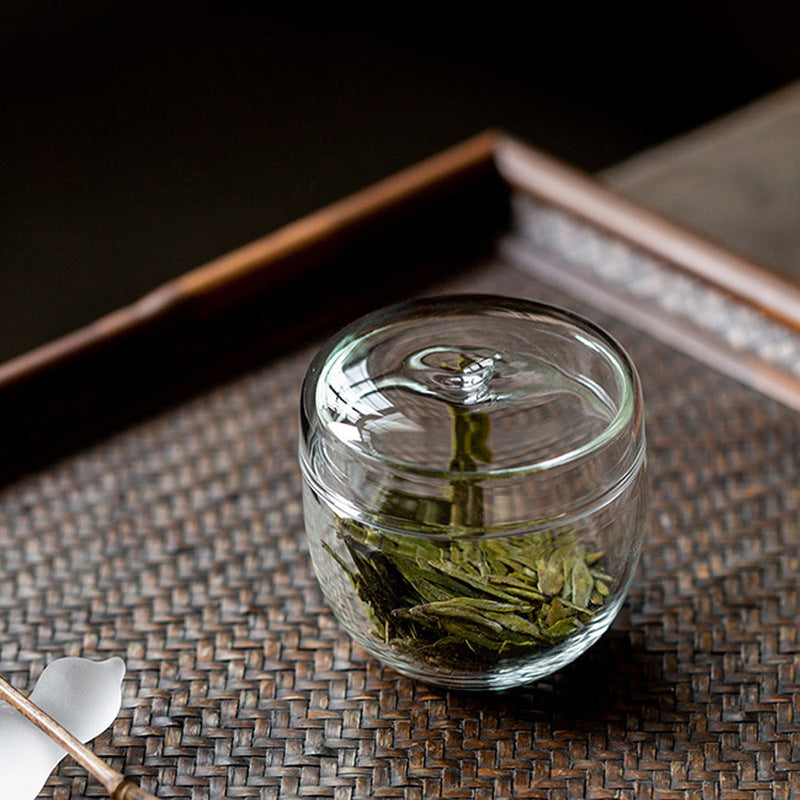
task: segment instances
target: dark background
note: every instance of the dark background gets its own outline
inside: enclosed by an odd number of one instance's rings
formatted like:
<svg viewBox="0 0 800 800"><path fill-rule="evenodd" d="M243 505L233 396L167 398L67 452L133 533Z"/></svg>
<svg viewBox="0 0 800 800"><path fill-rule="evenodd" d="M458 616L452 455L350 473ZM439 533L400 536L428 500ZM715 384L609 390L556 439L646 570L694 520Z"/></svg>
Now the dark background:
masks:
<svg viewBox="0 0 800 800"><path fill-rule="evenodd" d="M626 13L573 4L545 12L532 3L524 14L510 4L493 4L468 14L466 6L445 12L420 4L385 5L356 15L330 4L325 11L274 9L256 2L150 2L143 0L36 2L19 0L3 4L0 61L3 90L0 132L3 172L0 191L0 361L70 330L132 300L159 283L487 127L499 127L592 172L714 118L800 76L800 52L793 4L656 2L625 7Z"/></svg>

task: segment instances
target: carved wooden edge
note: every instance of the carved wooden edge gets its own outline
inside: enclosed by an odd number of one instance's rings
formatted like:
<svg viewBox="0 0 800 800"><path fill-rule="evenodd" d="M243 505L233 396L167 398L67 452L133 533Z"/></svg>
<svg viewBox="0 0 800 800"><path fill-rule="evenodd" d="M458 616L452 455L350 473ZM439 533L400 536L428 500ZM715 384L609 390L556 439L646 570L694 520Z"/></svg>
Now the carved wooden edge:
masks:
<svg viewBox="0 0 800 800"><path fill-rule="evenodd" d="M795 329L800 331L800 287L623 197L586 174L497 130L480 134L164 284L133 303L115 311L78 330L0 365L0 390L160 320L187 306L213 312L215 307L229 307L257 287L261 291L287 283L308 269L308 261L300 256L315 249L323 253L338 241L357 237L364 227L435 190L493 168L511 190L527 193L564 210L704 280Z"/></svg>
<svg viewBox="0 0 800 800"><path fill-rule="evenodd" d="M800 286L760 265L626 198L586 174L508 136L502 136L496 141L495 162L500 174L512 188L532 195L577 217L661 259L749 305L795 330L800 330Z"/></svg>

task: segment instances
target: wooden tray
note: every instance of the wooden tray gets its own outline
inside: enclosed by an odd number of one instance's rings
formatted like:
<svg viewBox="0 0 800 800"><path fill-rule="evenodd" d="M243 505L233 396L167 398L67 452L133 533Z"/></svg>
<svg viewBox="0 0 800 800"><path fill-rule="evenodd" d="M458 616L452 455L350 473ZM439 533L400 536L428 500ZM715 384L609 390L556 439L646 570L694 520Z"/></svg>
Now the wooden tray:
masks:
<svg viewBox="0 0 800 800"><path fill-rule="evenodd" d="M121 716L92 747L161 798L457 798L786 798L800 796L798 668L800 417L797 413L797 289L616 197L591 180L502 135L486 134L167 285L135 305L2 368L4 477L29 472L0 489L0 671L20 688L30 688L45 661L65 655L124 658L128 666ZM585 655L547 681L508 694L464 696L401 678L355 647L327 609L310 566L303 530L296 452L298 398L302 376L323 332L360 311L397 296L440 291L498 292L566 305L595 319L621 340L639 366L645 391L651 511L640 571L614 627ZM77 766L65 760L41 797L64 800L100 794ZM49 464L44 460L114 427L116 433Z"/></svg>

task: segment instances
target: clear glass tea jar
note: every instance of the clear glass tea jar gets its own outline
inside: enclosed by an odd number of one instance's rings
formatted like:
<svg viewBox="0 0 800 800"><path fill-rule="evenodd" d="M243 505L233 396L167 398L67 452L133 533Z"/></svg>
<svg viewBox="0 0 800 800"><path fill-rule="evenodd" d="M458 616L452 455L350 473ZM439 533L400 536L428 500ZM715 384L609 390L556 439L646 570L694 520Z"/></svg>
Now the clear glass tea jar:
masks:
<svg viewBox="0 0 800 800"><path fill-rule="evenodd" d="M571 313L528 301L490 296L455 295L400 304L368 315L341 331L313 360L302 391L300 460L304 481L304 509L311 556L324 593L339 620L360 645L399 672L444 686L465 689L501 689L539 679L578 657L608 629L627 593L640 553L645 519L645 442L641 387L635 368L620 346L597 326Z"/></svg>

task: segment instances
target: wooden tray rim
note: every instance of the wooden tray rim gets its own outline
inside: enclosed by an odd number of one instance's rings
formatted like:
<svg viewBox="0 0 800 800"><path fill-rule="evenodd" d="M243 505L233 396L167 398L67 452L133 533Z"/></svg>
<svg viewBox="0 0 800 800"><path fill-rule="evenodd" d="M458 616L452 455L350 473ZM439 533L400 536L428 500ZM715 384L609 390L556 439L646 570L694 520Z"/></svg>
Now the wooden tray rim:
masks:
<svg viewBox="0 0 800 800"><path fill-rule="evenodd" d="M800 332L800 287L760 265L741 256L624 197L591 176L503 132L490 129L167 282L127 306L122 307L77 330L0 364L0 392L4 389L158 321L179 308L194 304L214 304L222 294L234 303L252 277L257 275L263 287L278 286L299 276L297 270L285 269L279 262L290 256L355 230L438 186L480 169L493 168L512 190L520 191L559 208L707 282Z"/></svg>

